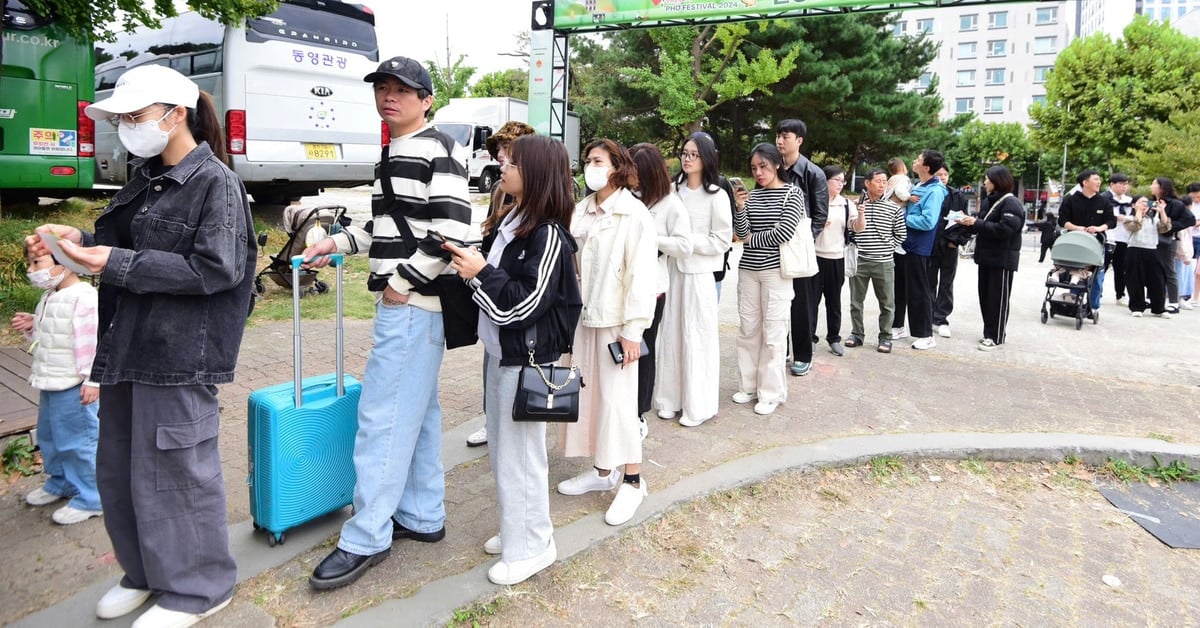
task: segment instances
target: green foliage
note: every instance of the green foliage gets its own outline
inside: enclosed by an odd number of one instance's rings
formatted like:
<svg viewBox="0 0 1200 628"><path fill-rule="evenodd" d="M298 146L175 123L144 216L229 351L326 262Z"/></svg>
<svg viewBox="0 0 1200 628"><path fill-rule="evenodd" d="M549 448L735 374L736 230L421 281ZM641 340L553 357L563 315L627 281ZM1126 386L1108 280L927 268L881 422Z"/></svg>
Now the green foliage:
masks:
<svg viewBox="0 0 1200 628"><path fill-rule="evenodd" d="M115 32L112 28L119 25L123 30L130 31L140 24L156 28L161 25L160 18L173 17L178 14L174 0L43 0L23 0L38 14L55 14L62 28L71 35L79 39L93 39L103 41L115 41ZM206 18L215 19L227 25L238 25L248 18L260 16L274 11L278 6L278 0L190 0L188 5Z"/></svg>
<svg viewBox="0 0 1200 628"><path fill-rule="evenodd" d="M509 97L524 100L528 100L529 79L527 70L510 69L487 74L482 77L470 88L471 97Z"/></svg>
<svg viewBox="0 0 1200 628"><path fill-rule="evenodd" d="M434 111L446 105L451 98L460 98L466 96L470 79L477 70L473 67L463 65L466 55L459 55L452 65L443 66L436 60L427 60L425 63L431 77L434 89Z"/></svg>
<svg viewBox="0 0 1200 628"><path fill-rule="evenodd" d="M1126 460L1109 458L1101 471L1106 474L1115 479L1123 482L1138 481L1144 481L1146 477L1145 469Z"/></svg>
<svg viewBox="0 0 1200 628"><path fill-rule="evenodd" d="M343 312L346 319L369 319L375 316L375 296L366 289L366 281L369 274L369 261L366 255L345 256L344 276ZM268 276L263 277L264 293L258 299L249 321L251 326L263 321L291 320L293 316L293 301L291 289L278 285ZM301 300L301 320L332 320L336 310L335 289L336 269L328 267L319 271L317 279L326 283L330 290L322 294L308 293ZM260 249L260 268L269 263L269 256L278 252L287 240L287 234L275 227L265 230L259 229L259 233L267 233L268 243Z"/></svg>
<svg viewBox="0 0 1200 628"><path fill-rule="evenodd" d="M501 597L486 603L476 603L464 608L458 609L453 612L451 621L447 624L447 628L463 628L470 627L475 628L485 624L490 617L494 616L503 605L504 601Z"/></svg>
<svg viewBox="0 0 1200 628"><path fill-rule="evenodd" d="M960 185L967 183L978 185L987 169L994 165L1005 165L1018 181L1028 168L1036 168L1036 155L1031 142L1024 126L1018 123L989 123L973 120L964 126L954 147L946 152L954 182Z"/></svg>
<svg viewBox="0 0 1200 628"><path fill-rule="evenodd" d="M1200 146L1196 143L1200 135L1200 108L1189 111L1179 111L1172 114L1166 122L1152 121L1147 124L1147 139L1130 151L1127 156L1118 161L1119 168L1134 177L1138 185L1147 185L1153 177L1162 176L1170 177L1181 191L1190 182L1200 181Z"/></svg>
<svg viewBox="0 0 1200 628"><path fill-rule="evenodd" d="M1153 122L1166 123L1173 112L1194 110L1194 87L1200 79L1200 39L1185 36L1165 22L1154 22L1139 14L1125 30L1121 39L1112 42L1104 33L1075 40L1058 56L1046 84L1046 104L1032 106L1029 113L1035 122L1035 141L1048 151L1067 145L1070 151L1090 151L1101 160L1087 165L1113 168L1114 162L1130 150L1144 145Z"/></svg>
<svg viewBox="0 0 1200 628"><path fill-rule="evenodd" d="M0 455L0 467L6 475L18 474L26 477L34 475L38 472L40 465L39 457L35 452L28 436L20 436L9 441Z"/></svg>
<svg viewBox="0 0 1200 628"><path fill-rule="evenodd" d="M1152 456L1154 461L1154 466L1146 469L1146 474L1151 477L1161 480L1169 484L1174 482L1185 481L1200 481L1200 470L1191 469L1186 463L1180 460L1175 460L1167 465L1162 466L1157 456Z"/></svg>
<svg viewBox="0 0 1200 628"><path fill-rule="evenodd" d="M904 463L902 457L891 455L877 456L870 459L869 464L870 470L873 476L878 480L885 480L904 471Z"/></svg>

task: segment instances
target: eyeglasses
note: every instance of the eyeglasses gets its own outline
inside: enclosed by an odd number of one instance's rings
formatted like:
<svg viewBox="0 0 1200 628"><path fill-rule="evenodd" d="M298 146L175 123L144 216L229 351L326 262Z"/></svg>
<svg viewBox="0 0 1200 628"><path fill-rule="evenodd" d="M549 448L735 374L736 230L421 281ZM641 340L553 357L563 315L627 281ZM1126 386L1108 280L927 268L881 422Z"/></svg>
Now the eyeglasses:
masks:
<svg viewBox="0 0 1200 628"><path fill-rule="evenodd" d="M154 114L156 111L149 111L139 114L122 114L111 116L106 120L115 128L123 124L127 127L132 127L138 124L140 118ZM158 119L160 121L165 118L169 110Z"/></svg>
<svg viewBox="0 0 1200 628"><path fill-rule="evenodd" d="M697 160L701 157L698 152L687 152L685 151L680 154L681 161L686 161Z"/></svg>
<svg viewBox="0 0 1200 628"><path fill-rule="evenodd" d="M838 183L844 185L846 182L845 178L841 177L836 177L828 180L829 183Z"/></svg>

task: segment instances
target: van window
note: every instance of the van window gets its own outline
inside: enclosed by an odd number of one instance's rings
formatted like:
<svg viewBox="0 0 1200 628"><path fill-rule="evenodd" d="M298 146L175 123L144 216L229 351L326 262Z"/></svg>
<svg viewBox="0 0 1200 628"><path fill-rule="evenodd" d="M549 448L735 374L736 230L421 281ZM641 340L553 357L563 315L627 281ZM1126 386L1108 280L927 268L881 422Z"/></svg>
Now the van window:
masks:
<svg viewBox="0 0 1200 628"><path fill-rule="evenodd" d="M298 41L317 46L357 52L374 61L378 61L378 47L373 23L361 18L369 16L353 5L347 5L363 17L340 14L334 10L339 8L329 4L327 10L315 10L306 7L280 3L277 11L260 18L248 20L246 38L251 42L270 40Z"/></svg>

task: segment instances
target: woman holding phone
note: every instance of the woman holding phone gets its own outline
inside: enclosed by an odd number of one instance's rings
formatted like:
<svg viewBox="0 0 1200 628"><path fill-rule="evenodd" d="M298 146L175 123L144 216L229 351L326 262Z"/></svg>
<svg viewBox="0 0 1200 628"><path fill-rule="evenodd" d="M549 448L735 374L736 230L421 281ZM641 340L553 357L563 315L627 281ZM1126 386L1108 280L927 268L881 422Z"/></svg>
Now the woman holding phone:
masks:
<svg viewBox="0 0 1200 628"><path fill-rule="evenodd" d="M494 239L486 256L446 237L442 246L452 254L451 267L469 282L480 310L478 332L486 351L485 400L486 427L490 440L489 460L496 482L500 512L499 533L484 544L485 552L502 556L488 571L488 579L499 585L512 585L525 580L553 563L557 557L549 511L546 423L513 421L512 414L521 368L532 360L540 365L553 362L570 349L581 306L573 257L576 247L568 231L574 207L568 155L562 144L547 137L530 135L517 138L509 147L509 159L502 167L499 187L514 200L511 210L494 226ZM535 344L531 350L526 343L531 329Z"/></svg>
<svg viewBox="0 0 1200 628"><path fill-rule="evenodd" d="M563 495L581 495L589 492L619 489L604 518L609 525L620 525L633 517L648 491L639 473L642 456L641 422L637 413L638 363L643 333L651 324L655 305L656 259L656 233L653 217L632 191L638 185L636 167L628 151L612 139L595 140L585 148L585 179L589 189L597 190L577 204L570 229L578 244L578 265L584 309L575 336L573 357L588 385L581 390L579 423L566 424L561 437L566 457L593 457L595 467L558 484L557 490ZM622 362L618 365L608 347L616 342ZM616 467L623 467L623 479Z"/></svg>

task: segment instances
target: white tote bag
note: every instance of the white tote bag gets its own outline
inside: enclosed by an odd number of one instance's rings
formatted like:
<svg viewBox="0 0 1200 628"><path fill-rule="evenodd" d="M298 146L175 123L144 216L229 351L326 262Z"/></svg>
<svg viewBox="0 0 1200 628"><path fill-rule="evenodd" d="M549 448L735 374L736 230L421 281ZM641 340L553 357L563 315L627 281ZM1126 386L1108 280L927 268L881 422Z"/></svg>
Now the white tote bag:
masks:
<svg viewBox="0 0 1200 628"><path fill-rule="evenodd" d="M806 207L804 213L797 224L796 229L791 239L779 247L780 259L780 273L785 278L803 278L815 276L818 271L815 249L815 244L810 221ZM785 196L784 206L790 198L791 188Z"/></svg>

